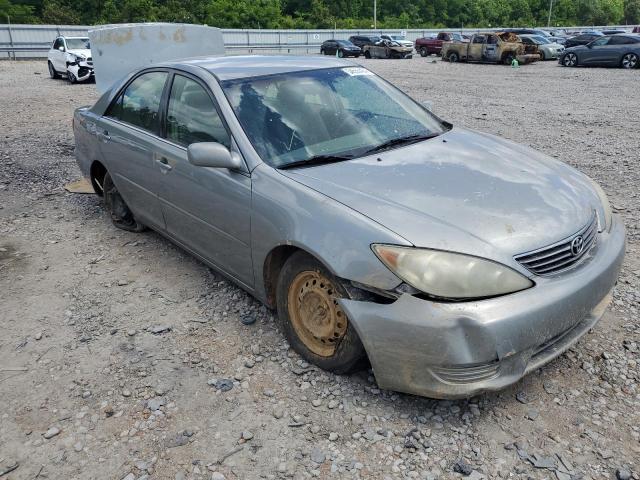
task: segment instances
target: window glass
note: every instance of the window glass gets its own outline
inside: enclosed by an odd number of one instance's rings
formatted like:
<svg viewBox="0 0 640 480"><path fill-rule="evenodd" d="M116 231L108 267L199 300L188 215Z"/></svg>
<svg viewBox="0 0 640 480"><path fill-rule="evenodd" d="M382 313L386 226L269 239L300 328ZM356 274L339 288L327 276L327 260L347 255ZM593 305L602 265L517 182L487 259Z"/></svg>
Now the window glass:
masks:
<svg viewBox="0 0 640 480"><path fill-rule="evenodd" d="M473 42L475 44L483 44L485 40L485 37L482 35L476 35L475 37L474 35Z"/></svg>
<svg viewBox="0 0 640 480"><path fill-rule="evenodd" d="M53 47L54 49L58 49L61 46L63 46L63 42L61 38L57 38L55 42Z"/></svg>
<svg viewBox="0 0 640 480"><path fill-rule="evenodd" d="M159 113L162 94L167 76L167 72L151 72L139 76L131 83L112 106L106 115L149 131L157 134L159 126Z"/></svg>
<svg viewBox="0 0 640 480"><path fill-rule="evenodd" d="M610 39L610 37L602 37L600 38L599 38L593 42L592 43L593 46L602 46L607 45Z"/></svg>
<svg viewBox="0 0 640 480"><path fill-rule="evenodd" d="M184 146L200 142L218 142L229 148L230 144L229 135L208 93L199 83L180 75L176 75L172 85L167 114L167 139Z"/></svg>
<svg viewBox="0 0 640 480"><path fill-rule="evenodd" d="M608 44L611 45L620 45L636 43L631 38L620 36L614 36L616 37L611 37L611 38Z"/></svg>

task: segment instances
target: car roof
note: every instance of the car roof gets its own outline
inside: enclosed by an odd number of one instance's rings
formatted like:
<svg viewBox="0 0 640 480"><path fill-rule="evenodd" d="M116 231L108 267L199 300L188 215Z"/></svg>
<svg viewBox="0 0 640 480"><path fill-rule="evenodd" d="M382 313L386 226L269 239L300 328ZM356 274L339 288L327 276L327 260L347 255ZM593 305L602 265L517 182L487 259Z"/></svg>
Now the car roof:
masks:
<svg viewBox="0 0 640 480"><path fill-rule="evenodd" d="M241 55L243 56L205 57L199 57L164 63L164 65L178 67L182 65L191 65L201 67L209 72L221 81L301 71L352 66L356 63L330 56L325 57L282 55L278 56L254 55Z"/></svg>

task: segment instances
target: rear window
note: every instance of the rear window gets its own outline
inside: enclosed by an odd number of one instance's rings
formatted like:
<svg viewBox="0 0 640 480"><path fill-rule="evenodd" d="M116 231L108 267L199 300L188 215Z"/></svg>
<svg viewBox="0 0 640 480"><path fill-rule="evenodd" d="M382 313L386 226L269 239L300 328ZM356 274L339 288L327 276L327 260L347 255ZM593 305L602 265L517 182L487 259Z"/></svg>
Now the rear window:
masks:
<svg viewBox="0 0 640 480"><path fill-rule="evenodd" d="M141 75L131 82L110 107L106 115L110 117L143 129L155 134L159 132L159 113L162 95L167 76L167 72L150 72Z"/></svg>

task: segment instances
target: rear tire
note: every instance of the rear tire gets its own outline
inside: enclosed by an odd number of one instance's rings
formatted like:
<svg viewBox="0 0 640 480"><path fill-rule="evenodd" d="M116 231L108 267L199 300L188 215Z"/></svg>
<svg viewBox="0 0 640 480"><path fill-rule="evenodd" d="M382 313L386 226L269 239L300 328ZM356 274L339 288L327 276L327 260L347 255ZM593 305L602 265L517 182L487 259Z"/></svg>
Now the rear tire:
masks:
<svg viewBox="0 0 640 480"><path fill-rule="evenodd" d="M640 65L640 61L638 55L637 55L633 53L628 53L623 56L623 57L621 61L621 67L627 69L631 69L638 68Z"/></svg>
<svg viewBox="0 0 640 480"><path fill-rule="evenodd" d="M276 297L279 323L285 336L292 348L308 361L323 369L338 374L343 374L358 370L366 356L363 346L352 324L337 302L337 298L350 298L341 283L317 260L304 252L296 252L286 261L278 277Z"/></svg>
<svg viewBox="0 0 640 480"><path fill-rule="evenodd" d="M60 74L55 70L51 61L48 61L48 68L50 76L53 79L58 79L60 78Z"/></svg>
<svg viewBox="0 0 640 480"><path fill-rule="evenodd" d="M343 58L344 56L344 51L340 49L338 51L338 56L339 58Z"/></svg>
<svg viewBox="0 0 640 480"><path fill-rule="evenodd" d="M136 232L143 232L146 228L144 225L136 220L133 214L118 191L108 171L104 177L103 183L104 201L105 207L111 218L112 222L116 227L127 231Z"/></svg>
<svg viewBox="0 0 640 480"><path fill-rule="evenodd" d="M447 57L450 63L457 63L459 60L459 55L455 52L450 52Z"/></svg>
<svg viewBox="0 0 640 480"><path fill-rule="evenodd" d="M508 66L511 65L511 64L515 58L515 57L513 54L509 53L503 57L503 64Z"/></svg>

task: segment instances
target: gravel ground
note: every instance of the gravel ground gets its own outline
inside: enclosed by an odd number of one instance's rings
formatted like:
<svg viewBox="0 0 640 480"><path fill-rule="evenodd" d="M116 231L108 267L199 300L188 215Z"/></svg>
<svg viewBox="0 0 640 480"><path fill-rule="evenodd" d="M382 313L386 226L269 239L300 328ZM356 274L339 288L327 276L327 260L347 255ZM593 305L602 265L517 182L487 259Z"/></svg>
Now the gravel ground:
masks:
<svg viewBox="0 0 640 480"><path fill-rule="evenodd" d="M567 353L508 390L463 401L438 401L379 390L369 372L340 377L312 368L291 351L276 329L273 312L153 232L133 234L113 229L97 196L68 194L60 187L80 176L73 157L72 114L74 107L94 102L97 96L94 84L74 86L48 78L45 62L0 62L0 417L0 479L102 479L401 478L449 478L596 479L601 478L640 479L640 250L639 225L640 72L615 69L564 69L549 61L519 68L433 62L433 57L401 61L362 61L419 100L432 99L436 113L454 123L503 136L533 146L580 169L601 183L628 228L628 253L612 305L598 326ZM256 319L250 326L240 323L243 316Z"/></svg>

